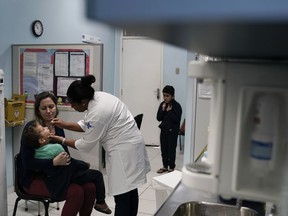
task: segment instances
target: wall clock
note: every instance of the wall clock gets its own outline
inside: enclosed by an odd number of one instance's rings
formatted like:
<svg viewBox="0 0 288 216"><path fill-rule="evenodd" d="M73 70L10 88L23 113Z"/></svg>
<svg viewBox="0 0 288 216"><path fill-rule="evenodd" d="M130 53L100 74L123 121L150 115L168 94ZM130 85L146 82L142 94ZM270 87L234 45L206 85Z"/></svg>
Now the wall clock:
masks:
<svg viewBox="0 0 288 216"><path fill-rule="evenodd" d="M39 37L43 34L44 28L42 22L39 20L35 20L32 24L32 31L34 35L34 36Z"/></svg>

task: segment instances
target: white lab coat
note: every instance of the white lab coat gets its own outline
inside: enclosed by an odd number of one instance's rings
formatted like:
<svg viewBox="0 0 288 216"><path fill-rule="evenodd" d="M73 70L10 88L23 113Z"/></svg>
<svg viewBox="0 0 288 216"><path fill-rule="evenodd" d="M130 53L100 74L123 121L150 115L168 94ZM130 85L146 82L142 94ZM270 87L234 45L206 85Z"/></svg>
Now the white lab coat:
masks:
<svg viewBox="0 0 288 216"><path fill-rule="evenodd" d="M83 137L75 142L75 147L80 150L89 151L99 143L102 145L106 152L106 167L108 179L108 191L109 195L119 195L130 191L146 183L146 175L150 170L150 166L143 138L132 115L125 104L116 97L110 94L103 92L95 92L94 99L89 102L87 114L84 119L78 122L82 129L85 131Z"/></svg>

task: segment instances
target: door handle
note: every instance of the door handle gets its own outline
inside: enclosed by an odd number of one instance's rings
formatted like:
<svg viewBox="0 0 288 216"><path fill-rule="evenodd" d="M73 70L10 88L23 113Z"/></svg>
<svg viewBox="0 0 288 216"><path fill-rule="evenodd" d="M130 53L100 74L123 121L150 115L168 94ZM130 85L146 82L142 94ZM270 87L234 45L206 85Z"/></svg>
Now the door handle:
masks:
<svg viewBox="0 0 288 216"><path fill-rule="evenodd" d="M161 99L160 98L160 90L161 89L157 88L157 100Z"/></svg>

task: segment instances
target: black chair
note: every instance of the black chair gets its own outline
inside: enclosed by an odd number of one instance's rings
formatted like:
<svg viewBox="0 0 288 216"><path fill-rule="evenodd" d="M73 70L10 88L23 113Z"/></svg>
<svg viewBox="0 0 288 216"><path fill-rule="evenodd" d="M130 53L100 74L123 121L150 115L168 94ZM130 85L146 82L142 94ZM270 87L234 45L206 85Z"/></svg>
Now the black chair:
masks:
<svg viewBox="0 0 288 216"><path fill-rule="evenodd" d="M139 131L142 123L143 115L143 114L139 114L134 117L134 118L138 127Z"/></svg>
<svg viewBox="0 0 288 216"><path fill-rule="evenodd" d="M179 130L179 134L178 132L179 137L179 141L180 151L182 151L182 137L186 136L185 135L185 119L184 119Z"/></svg>
<svg viewBox="0 0 288 216"><path fill-rule="evenodd" d="M25 192L23 188L19 183L19 180L18 175L19 171L18 167L22 166L21 165L21 160L19 154L19 152L14 158L14 183L15 191L18 197L17 198L15 201L13 216L16 216L16 213L19 201L22 200L28 201L29 200L41 202L43 203L45 210L45 216L49 216L48 210L49 208L50 203L59 202L59 200L54 200L53 198L44 196L38 196L30 195ZM40 216L40 210L38 207L38 215ZM26 205L25 211L28 211L28 209ZM57 204L57 209L59 208Z"/></svg>

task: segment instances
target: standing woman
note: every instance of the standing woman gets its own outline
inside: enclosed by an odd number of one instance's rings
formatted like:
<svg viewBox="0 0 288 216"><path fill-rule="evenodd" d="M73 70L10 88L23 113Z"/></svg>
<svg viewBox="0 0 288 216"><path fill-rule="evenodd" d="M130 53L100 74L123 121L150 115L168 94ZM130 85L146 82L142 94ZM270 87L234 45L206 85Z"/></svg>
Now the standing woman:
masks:
<svg viewBox="0 0 288 216"><path fill-rule="evenodd" d="M89 151L95 147L98 143L102 145L106 153L106 158L108 182L108 193L114 196L115 204L115 216L136 216L138 211L138 204L139 200L137 188L147 182L146 175L150 171L150 166L143 138L130 111L128 110L127 106L116 97L108 93L95 91L91 85L96 81L94 75L89 75L79 80L74 81L69 87L67 91L67 96L72 108L79 112L87 111L85 118L76 123L70 122L65 122L60 119L56 118L51 122L55 125L65 129L81 132L84 132L82 138L77 140L67 139L58 136L54 136L55 141L61 142L68 146L81 150Z"/></svg>
<svg viewBox="0 0 288 216"><path fill-rule="evenodd" d="M37 195L52 196L45 183L45 175L38 170L52 169L55 166L59 166L68 165L70 161L70 155L67 146L63 146L66 152L61 153L53 159L35 159L35 149L30 147L25 143L24 139L21 139L20 156L23 166L19 167L21 183L27 193L33 195ZM68 186L64 204L61 215L64 216L75 216L79 213L80 216L89 216L91 213L95 202L96 190L95 184L91 181L81 184L72 183ZM40 122L42 126L48 127L51 133L57 135L65 137L64 131L62 128L54 127L50 121L58 115L57 100L53 94L49 92L41 92L36 98L34 109L36 119ZM31 126L31 122L28 122L25 127ZM103 177L102 175L98 178L102 177L103 181ZM106 202L105 204L107 208Z"/></svg>

